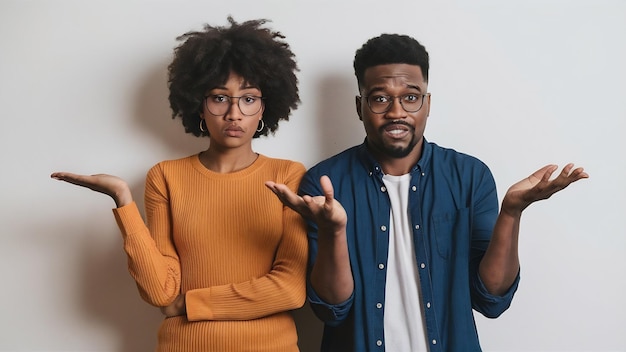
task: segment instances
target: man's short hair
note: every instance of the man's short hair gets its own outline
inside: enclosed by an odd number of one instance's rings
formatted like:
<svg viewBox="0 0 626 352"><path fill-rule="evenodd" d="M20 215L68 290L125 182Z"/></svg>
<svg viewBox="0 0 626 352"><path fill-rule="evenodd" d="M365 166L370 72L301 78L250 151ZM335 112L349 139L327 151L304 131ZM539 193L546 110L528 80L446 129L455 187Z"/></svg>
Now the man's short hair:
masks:
<svg viewBox="0 0 626 352"><path fill-rule="evenodd" d="M361 87L366 69L375 66L389 64L407 64L420 66L425 82L428 82L429 60L429 55L424 46L410 36L397 34L384 34L370 39L359 49L356 52L354 60L354 67L355 73L359 87Z"/></svg>

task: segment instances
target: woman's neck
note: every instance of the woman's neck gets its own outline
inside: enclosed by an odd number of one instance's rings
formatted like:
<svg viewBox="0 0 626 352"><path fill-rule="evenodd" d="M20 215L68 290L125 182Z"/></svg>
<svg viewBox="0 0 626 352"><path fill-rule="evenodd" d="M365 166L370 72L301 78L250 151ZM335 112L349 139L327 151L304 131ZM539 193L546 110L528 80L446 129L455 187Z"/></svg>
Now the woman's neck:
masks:
<svg viewBox="0 0 626 352"><path fill-rule="evenodd" d="M210 148L200 153L199 158L200 162L208 169L214 172L221 173L230 173L242 170L250 166L257 160L258 156L252 149L238 150L217 150L217 148Z"/></svg>

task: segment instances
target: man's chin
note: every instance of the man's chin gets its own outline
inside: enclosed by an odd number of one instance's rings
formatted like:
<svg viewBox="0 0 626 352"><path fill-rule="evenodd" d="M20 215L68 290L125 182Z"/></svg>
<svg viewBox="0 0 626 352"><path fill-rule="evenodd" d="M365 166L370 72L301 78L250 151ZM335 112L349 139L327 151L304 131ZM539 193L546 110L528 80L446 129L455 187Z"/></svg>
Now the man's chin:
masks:
<svg viewBox="0 0 626 352"><path fill-rule="evenodd" d="M373 143L369 142L368 146L374 153L394 159L400 159L406 157L413 151L417 144L416 140L412 140L408 143L397 143L395 144L388 141L381 143Z"/></svg>
<svg viewBox="0 0 626 352"><path fill-rule="evenodd" d="M412 145L405 147L401 147L387 146L385 149L385 154L390 157L393 158L398 159L403 158L409 155L413 150L415 146L416 145Z"/></svg>

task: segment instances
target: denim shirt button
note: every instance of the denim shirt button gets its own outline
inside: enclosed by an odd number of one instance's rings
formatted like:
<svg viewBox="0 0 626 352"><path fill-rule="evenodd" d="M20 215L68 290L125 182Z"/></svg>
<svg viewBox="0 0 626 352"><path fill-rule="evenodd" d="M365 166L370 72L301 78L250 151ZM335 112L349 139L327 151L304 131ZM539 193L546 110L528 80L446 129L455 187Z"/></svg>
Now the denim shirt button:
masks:
<svg viewBox="0 0 626 352"><path fill-rule="evenodd" d="M419 224L416 224L415 227L416 230L419 230L420 226Z"/></svg>
<svg viewBox="0 0 626 352"><path fill-rule="evenodd" d="M425 267L425 263L421 263L420 266L420 268L424 269Z"/></svg>
<svg viewBox="0 0 626 352"><path fill-rule="evenodd" d="M436 345L437 343L437 341L433 339L432 342L433 345Z"/></svg>
<svg viewBox="0 0 626 352"><path fill-rule="evenodd" d="M387 229L388 228L384 225L383 225L379 228L383 231L386 231Z"/></svg>
<svg viewBox="0 0 626 352"><path fill-rule="evenodd" d="M383 305L381 304L383 303L377 303L376 306L377 309L381 309Z"/></svg>
<svg viewBox="0 0 626 352"><path fill-rule="evenodd" d="M383 343L382 340L377 340L376 343L376 345L380 347L380 345L381 347Z"/></svg>
<svg viewBox="0 0 626 352"><path fill-rule="evenodd" d="M381 270L385 268L385 265L383 263L379 263L381 264L378 264L378 268Z"/></svg>
<svg viewBox="0 0 626 352"><path fill-rule="evenodd" d="M387 190L385 186L381 186L380 190L383 192L387 192L385 191Z"/></svg>
<svg viewBox="0 0 626 352"><path fill-rule="evenodd" d="M411 189L413 189L411 190L415 192L417 189L417 188L414 184Z"/></svg>

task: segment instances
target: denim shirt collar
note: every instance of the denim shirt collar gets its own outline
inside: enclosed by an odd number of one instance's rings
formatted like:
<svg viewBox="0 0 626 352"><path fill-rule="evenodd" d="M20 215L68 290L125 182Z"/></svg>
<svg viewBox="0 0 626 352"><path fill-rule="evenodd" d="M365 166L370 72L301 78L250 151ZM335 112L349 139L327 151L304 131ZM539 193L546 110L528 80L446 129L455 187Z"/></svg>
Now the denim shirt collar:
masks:
<svg viewBox="0 0 626 352"><path fill-rule="evenodd" d="M358 158L365 168L365 169L369 171L369 175L375 175L380 178L384 175L381 167L378 161L372 155L367 146L367 138L365 138L364 142L358 146ZM423 173L428 171L427 168L431 160L433 149L433 145L427 141L425 137L423 139L421 156L416 165L411 168L410 174L414 174L417 172Z"/></svg>

